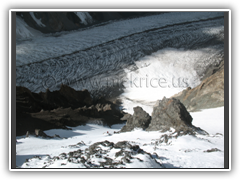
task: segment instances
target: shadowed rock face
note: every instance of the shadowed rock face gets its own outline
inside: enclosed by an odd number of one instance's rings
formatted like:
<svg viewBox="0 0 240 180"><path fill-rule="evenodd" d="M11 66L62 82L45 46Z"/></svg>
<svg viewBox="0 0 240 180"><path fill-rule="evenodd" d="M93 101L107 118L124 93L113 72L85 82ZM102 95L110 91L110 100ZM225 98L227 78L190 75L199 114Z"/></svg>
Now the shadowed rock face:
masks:
<svg viewBox="0 0 240 180"><path fill-rule="evenodd" d="M16 98L17 112L32 112L30 113L38 112L42 110L51 110L59 107L63 107L67 108L69 107L76 108L84 106L88 106L92 104L92 99L90 93L86 90L80 91L76 91L72 88L68 86L64 85L62 85L59 91L54 91L52 92L47 89L46 92L35 93L24 87L16 87Z"/></svg>
<svg viewBox="0 0 240 180"><path fill-rule="evenodd" d="M121 129L121 133L122 132L130 131L137 127L138 128L146 129L148 126L151 120L151 116L147 113L140 107L134 107L134 114L132 116L128 114L123 117L122 120L127 120L127 122L125 126Z"/></svg>
<svg viewBox="0 0 240 180"><path fill-rule="evenodd" d="M217 107L224 106L224 64L219 70L210 76L204 79L201 84L196 87L192 89L190 87L183 91L173 96L174 98L178 99L186 106L187 110L191 112L196 111L203 109L213 108Z"/></svg>
<svg viewBox="0 0 240 180"><path fill-rule="evenodd" d="M17 135L24 135L28 131L32 134L36 129L47 130L57 128L68 129L67 126L76 127L74 126L83 125L87 123L101 124L110 126L117 123L121 123L123 122L119 119L123 117L123 113L119 109L118 105L114 104L113 103L102 98L93 101L90 94L87 90L80 91L76 91L72 88L65 85L62 85L59 91L54 91L52 92L48 90L44 93L42 92L38 93L34 93L24 87L16 87L16 115Z"/></svg>
<svg viewBox="0 0 240 180"><path fill-rule="evenodd" d="M128 18L147 15L152 13L142 12L85 12L88 16L87 20L86 18L87 24L86 24L73 12L33 12L33 14L37 20L41 22L41 25L37 24L29 12L17 12L17 15L21 17L29 26L44 33L51 33L63 31L75 30L79 28L87 26L101 22L112 20L115 20L123 18Z"/></svg>
<svg viewBox="0 0 240 180"><path fill-rule="evenodd" d="M76 29L80 26L81 22L81 21L74 13L60 12L35 12L33 13L36 19L38 19L42 24L42 26L39 26L32 17L29 12L22 12L21 15L25 22L31 27L35 29L39 30L44 33L59 32L59 31L68 30L72 30ZM77 20L73 19L73 15L76 19Z"/></svg>
<svg viewBox="0 0 240 180"><path fill-rule="evenodd" d="M178 100L174 98L165 98L165 97L161 100L157 101L153 109L151 122L149 126L146 130L148 131L161 130L169 129L171 127L175 129L183 128L184 127L192 126L192 118L188 111L186 109L184 105Z"/></svg>
<svg viewBox="0 0 240 180"><path fill-rule="evenodd" d="M157 101L153 109L152 117L147 114L141 107L135 107L134 109L134 113L133 115L127 114L125 114L123 118L120 119L123 120L127 120L127 122L125 126L121 129L121 132L125 132L130 131L137 127L142 128L147 131L166 131L170 129L170 128L174 128L177 135L192 134L194 136L195 132L202 133L207 133L205 132L199 128L194 127L192 124L192 118L188 111L186 109L184 105L178 100L174 98L165 98L165 97L161 100Z"/></svg>

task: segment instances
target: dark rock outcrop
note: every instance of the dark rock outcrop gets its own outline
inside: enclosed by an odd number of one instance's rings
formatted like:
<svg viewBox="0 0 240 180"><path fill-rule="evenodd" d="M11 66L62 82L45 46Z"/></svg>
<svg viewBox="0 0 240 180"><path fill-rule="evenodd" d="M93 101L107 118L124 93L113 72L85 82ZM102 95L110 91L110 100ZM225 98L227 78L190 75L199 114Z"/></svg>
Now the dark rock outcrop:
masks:
<svg viewBox="0 0 240 180"><path fill-rule="evenodd" d="M35 19L32 16L29 12L19 12L18 15L20 15L29 26L40 31L44 33L51 33L55 32L73 30L79 28L81 25L81 21L77 15L72 12L33 12ZM34 20L36 19L41 23L38 23Z"/></svg>
<svg viewBox="0 0 240 180"><path fill-rule="evenodd" d="M85 19L83 20L74 12L17 12L17 15L21 17L29 26L44 33L51 33L63 31L75 30L80 28L107 21L111 20L124 19L135 17L144 16L150 14L156 14L156 12L101 12L81 12L83 13L82 17Z"/></svg>
<svg viewBox="0 0 240 180"><path fill-rule="evenodd" d="M157 101L153 109L151 122L146 130L148 131L163 130L167 130L171 127L175 129L183 129L187 127L192 126L192 118L188 111L186 109L184 105L178 100L174 98L165 98L165 97L161 100Z"/></svg>
<svg viewBox="0 0 240 180"><path fill-rule="evenodd" d="M120 132L124 132L131 131L135 128L137 127L142 128L147 131L159 131L159 130L163 132L167 131L172 128L175 130L169 136L169 138L176 137L182 135L195 135L196 133L203 134L208 134L205 131L192 125L192 118L188 111L186 109L184 105L178 100L174 98L165 98L165 97L161 100L157 101L153 109L152 117L147 114L141 107L135 107L134 110L134 115L126 114L120 119L123 120L127 120L127 121L126 125L122 128ZM167 141L165 137L164 136L164 141Z"/></svg>
<svg viewBox="0 0 240 180"><path fill-rule="evenodd" d="M126 121L131 118L132 118L132 115L127 113L127 114L124 115L121 119L122 121Z"/></svg>
<svg viewBox="0 0 240 180"><path fill-rule="evenodd" d="M67 126L74 127L80 125L84 125L87 123L91 123L111 126L111 125L123 122L120 120L123 116L123 112L120 111L118 105L115 104L102 98L95 100L92 99L90 93L86 90L81 91L77 91L65 85L62 85L59 91L54 91L52 92L48 90L44 93L42 92L38 93L34 93L24 87L16 87L16 115L17 135L24 135L28 131L33 133L36 129L47 130L55 128L68 129Z"/></svg>
<svg viewBox="0 0 240 180"><path fill-rule="evenodd" d="M88 106L92 104L92 99L90 93L86 90L80 91L76 91L72 88L68 86L64 85L61 85L61 87L59 91L54 91L52 92L47 89L46 92L35 93L24 87L21 87L17 86L16 89L16 104L17 112L27 112L31 113L38 112L42 110L50 110L61 107L69 108L67 107L76 108L81 107L86 105L87 106Z"/></svg>
<svg viewBox="0 0 240 180"><path fill-rule="evenodd" d="M125 126L121 129L121 132L124 132L133 130L135 128L141 128L145 130L148 127L151 120L151 116L147 113L140 107L134 107L134 114L132 116L130 115L129 114L124 116L122 120L125 119L127 120L127 122Z"/></svg>

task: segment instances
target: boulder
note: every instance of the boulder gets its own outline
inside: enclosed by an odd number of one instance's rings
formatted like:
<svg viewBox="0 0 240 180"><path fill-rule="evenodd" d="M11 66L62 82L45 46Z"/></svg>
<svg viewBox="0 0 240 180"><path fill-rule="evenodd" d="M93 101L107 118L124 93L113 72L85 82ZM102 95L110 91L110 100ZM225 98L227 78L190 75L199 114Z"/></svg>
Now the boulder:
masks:
<svg viewBox="0 0 240 180"><path fill-rule="evenodd" d="M151 116L142 109L142 108L138 106L133 108L134 112L134 114L132 116L128 114L129 115L125 115L123 119L128 121L127 122L126 124L121 130L121 132L124 132L133 130L135 128L141 128L145 130L148 127L151 120Z"/></svg>
<svg viewBox="0 0 240 180"><path fill-rule="evenodd" d="M146 130L149 131L163 130L167 130L171 128L171 127L178 130L181 129L187 129L192 126L192 118L188 111L187 111L185 107L180 101L180 100L173 98L165 98L165 97L161 100L157 101L153 109L151 122Z"/></svg>
<svg viewBox="0 0 240 180"><path fill-rule="evenodd" d="M50 137L46 134L45 134L43 130L39 129L35 129L35 136L38 137L45 137L43 138Z"/></svg>
<svg viewBox="0 0 240 180"><path fill-rule="evenodd" d="M138 106L133 108L134 109L133 120L133 124L136 128L137 127L145 129L147 128L151 120L151 116L142 109L142 108Z"/></svg>
<svg viewBox="0 0 240 180"><path fill-rule="evenodd" d="M148 131L167 130L169 130L171 127L177 130L177 131L181 131L188 132L192 130L192 118L188 111L186 109L184 105L178 100L174 98L168 98L168 99L164 97L163 99L158 101L155 105L153 110L152 117L147 113L140 107L134 107L134 113L133 115L127 114L125 114L123 118L120 120L127 120L127 122L125 126L121 129L121 132L125 132L133 130L135 128L141 128Z"/></svg>

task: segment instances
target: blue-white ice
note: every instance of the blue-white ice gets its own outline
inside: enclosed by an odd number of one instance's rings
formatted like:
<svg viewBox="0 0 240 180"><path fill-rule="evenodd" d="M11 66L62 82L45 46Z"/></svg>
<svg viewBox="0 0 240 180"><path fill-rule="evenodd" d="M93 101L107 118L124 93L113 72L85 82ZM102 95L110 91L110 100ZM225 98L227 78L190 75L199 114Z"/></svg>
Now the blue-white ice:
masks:
<svg viewBox="0 0 240 180"><path fill-rule="evenodd" d="M189 76L188 85L192 87L198 84L199 80L203 75L208 66L219 63L223 57L223 34L224 30L222 13L199 12L195 13L185 12L177 13L170 13L112 22L104 25L75 31L58 33L50 35L38 36L29 40L17 42L17 57L16 82L18 86L24 86L35 92L45 91L48 87L51 91L59 89L61 84L66 84L77 90L88 89L94 96L103 95L106 93L107 86L112 79L121 83L129 77L129 73L135 74L139 71L145 76L142 71L148 70L148 74L156 73L153 77L159 76L159 72L165 76L161 78L176 78ZM155 60L156 58L160 63L154 68ZM168 67L166 63L172 66ZM151 55L154 51L155 54Z"/></svg>
<svg viewBox="0 0 240 180"><path fill-rule="evenodd" d="M150 29L163 27L174 24L202 20L216 17L223 16L223 13L215 12L175 12L173 13L169 13L146 17L137 18L128 20L118 21L108 24L104 26L96 27L84 31L78 30L80 31L69 32L64 34L57 37L52 36L43 38L43 37L32 38L32 40L28 41L22 42L16 46L16 52L17 66L18 66L34 62L36 62L50 58L72 53L76 51L83 50L103 43L136 33L145 31Z"/></svg>

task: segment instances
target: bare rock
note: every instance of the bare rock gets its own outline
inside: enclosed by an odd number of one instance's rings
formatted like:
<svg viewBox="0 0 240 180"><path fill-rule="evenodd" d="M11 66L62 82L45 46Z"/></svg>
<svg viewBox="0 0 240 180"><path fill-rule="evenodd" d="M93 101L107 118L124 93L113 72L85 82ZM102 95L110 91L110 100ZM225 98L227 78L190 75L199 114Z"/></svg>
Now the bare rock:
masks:
<svg viewBox="0 0 240 180"><path fill-rule="evenodd" d="M178 100L174 98L165 98L165 97L161 100L157 101L153 109L152 118L151 122L146 130L149 131L163 130L167 130L171 127L177 129L188 129L189 126L192 126L192 118L188 111L186 109L184 105Z"/></svg>
<svg viewBox="0 0 240 180"><path fill-rule="evenodd" d="M188 111L192 112L201 110L202 109L214 108L217 107L224 106L224 64L219 70L210 76L204 79L201 83L201 84L194 88L189 87L185 90L173 96L174 98L178 99L184 104Z"/></svg>
<svg viewBox="0 0 240 180"><path fill-rule="evenodd" d="M130 119L132 116L133 115L126 113L128 114L126 114L120 119L123 121Z"/></svg>
<svg viewBox="0 0 240 180"><path fill-rule="evenodd" d="M138 106L133 108L134 112L133 116L129 115L129 114L124 116L123 119L128 121L127 122L126 124L121 130L121 132L125 132L133 130L135 128L141 128L145 130L148 126L151 120L151 116L140 107Z"/></svg>
<svg viewBox="0 0 240 180"><path fill-rule="evenodd" d="M40 129L35 129L35 133L36 137L45 137L43 138L49 137L46 133L42 132L44 131Z"/></svg>

